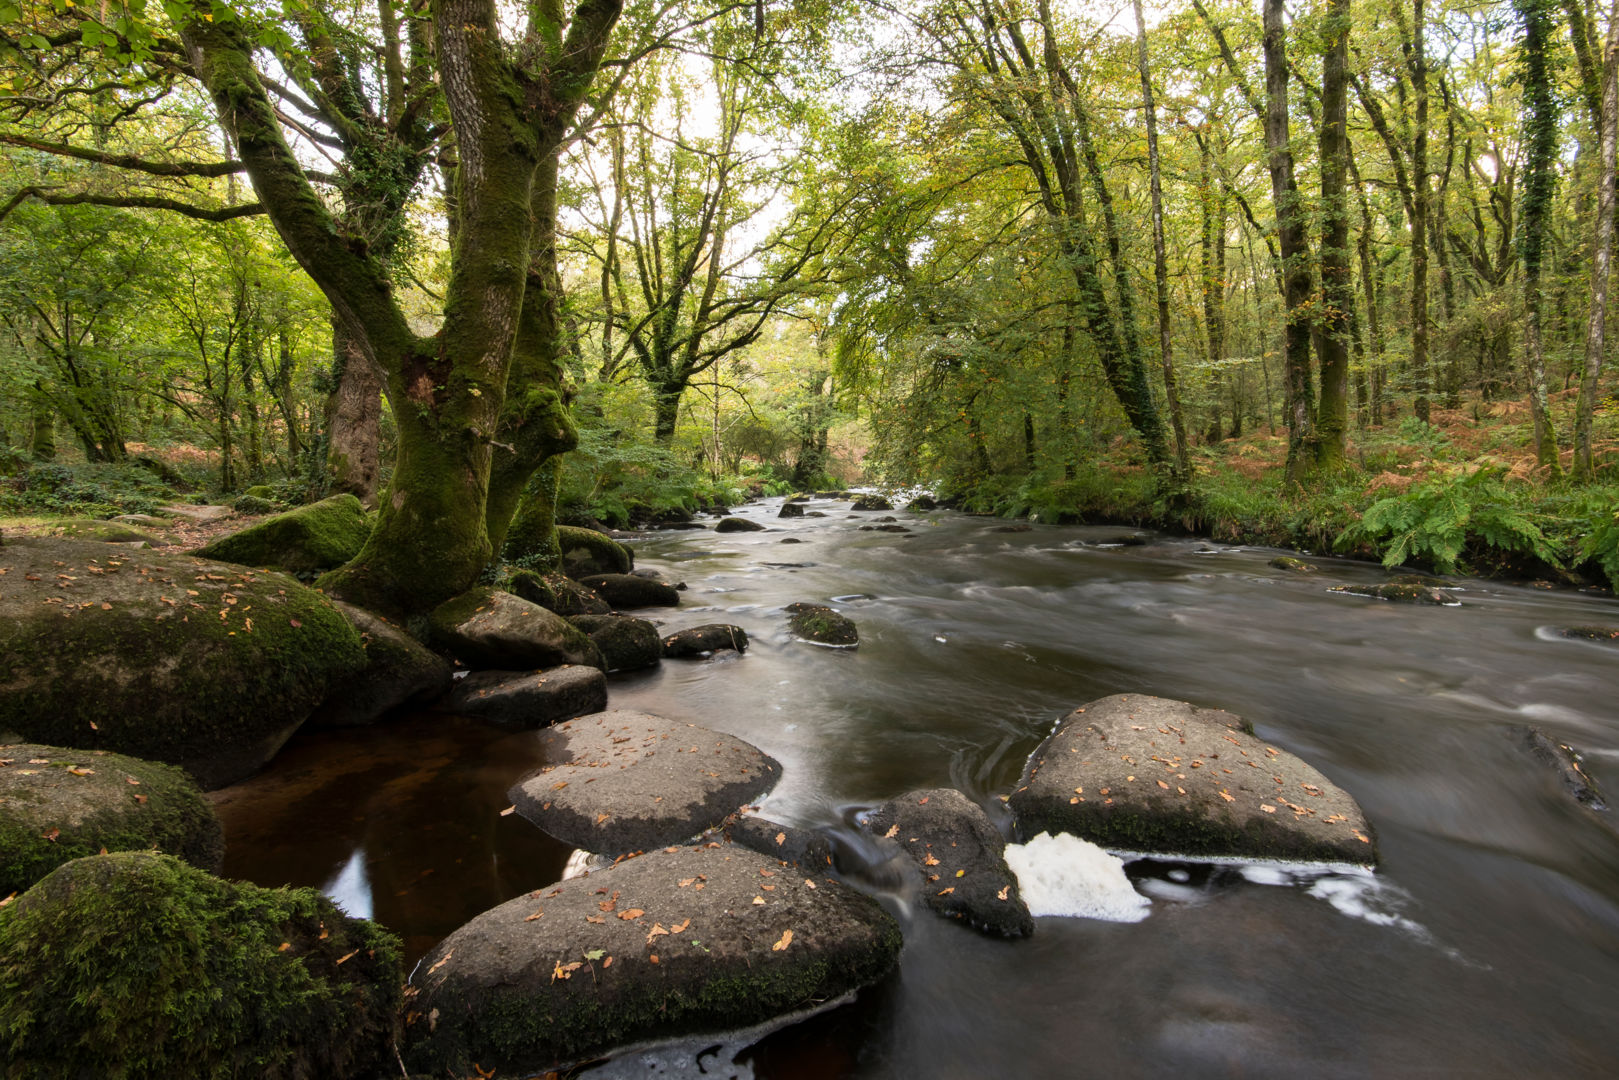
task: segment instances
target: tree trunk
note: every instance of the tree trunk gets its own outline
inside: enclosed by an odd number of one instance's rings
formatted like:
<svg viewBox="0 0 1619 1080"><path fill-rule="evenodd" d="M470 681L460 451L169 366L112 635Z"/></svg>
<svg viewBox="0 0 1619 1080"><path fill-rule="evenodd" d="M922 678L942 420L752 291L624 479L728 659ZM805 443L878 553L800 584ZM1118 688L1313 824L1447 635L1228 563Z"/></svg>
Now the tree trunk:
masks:
<svg viewBox="0 0 1619 1080"><path fill-rule="evenodd" d="M332 324L333 376L331 389L326 400L324 417L327 447L327 474L332 492L353 494L369 507L375 507L380 473L380 422L383 375L377 364L341 320L334 317Z"/></svg>
<svg viewBox="0 0 1619 1080"><path fill-rule="evenodd" d="M1167 404L1170 414L1177 470L1183 481L1190 477L1191 466L1188 454L1185 426L1173 362L1169 295L1156 117L1150 77L1149 60L1141 0L1133 0L1134 15L1137 23L1138 65L1143 97L1143 109L1146 125L1150 180L1150 199L1154 252L1154 266L1160 350Z"/></svg>
<svg viewBox="0 0 1619 1080"><path fill-rule="evenodd" d="M1207 442L1216 443L1223 439L1221 418L1223 373L1222 369L1225 351L1225 234L1226 194L1222 184L1217 197L1212 177L1211 150L1205 141L1200 141L1199 191L1201 214L1201 290L1213 415L1207 436ZM1234 409L1233 438L1242 424Z"/></svg>
<svg viewBox="0 0 1619 1080"><path fill-rule="evenodd" d="M1347 124L1347 63L1350 26L1350 0L1331 0L1327 24L1322 31L1327 40L1322 87L1322 120L1318 135L1321 170L1322 232L1320 258L1323 309L1319 320L1320 398L1316 421L1315 462L1318 469L1333 471L1343 468L1348 424L1347 417L1349 359L1347 326L1354 301L1349 252L1350 234L1348 209L1345 198L1348 147Z"/></svg>
<svg viewBox="0 0 1619 1080"><path fill-rule="evenodd" d="M1619 150L1619 0L1615 0L1610 10L1602 73L1598 206L1591 281L1591 296L1586 338L1585 363L1578 396L1573 441L1573 474L1577 479L1591 480L1595 474L1590 434L1605 352L1605 323L1615 224L1616 180L1616 154Z"/></svg>
<svg viewBox="0 0 1619 1080"><path fill-rule="evenodd" d="M31 399L31 412L32 428L30 446L30 457L36 461L53 461L56 455L55 428L55 411L42 384L36 383Z"/></svg>
<svg viewBox="0 0 1619 1080"><path fill-rule="evenodd" d="M1427 276L1429 256L1427 230L1430 195L1427 155L1428 101L1427 70L1424 38L1425 34L1424 0L1412 0L1413 22L1409 64L1414 104L1414 128L1412 142L1410 182L1413 188L1411 211L1411 251L1412 269L1411 302L1412 341L1411 364L1415 382L1414 413L1425 425L1430 419L1429 391L1431 382L1429 353L1428 298Z"/></svg>
<svg viewBox="0 0 1619 1080"><path fill-rule="evenodd" d="M1544 0L1514 0L1514 5L1524 22L1525 34L1520 63L1524 102L1525 174L1520 252L1524 273L1524 299L1526 307L1525 359L1529 383L1537 462L1555 478L1561 473L1554 428L1550 419L1544 353L1542 266L1555 188L1555 163L1558 135L1558 119L1550 66L1552 26Z"/></svg>

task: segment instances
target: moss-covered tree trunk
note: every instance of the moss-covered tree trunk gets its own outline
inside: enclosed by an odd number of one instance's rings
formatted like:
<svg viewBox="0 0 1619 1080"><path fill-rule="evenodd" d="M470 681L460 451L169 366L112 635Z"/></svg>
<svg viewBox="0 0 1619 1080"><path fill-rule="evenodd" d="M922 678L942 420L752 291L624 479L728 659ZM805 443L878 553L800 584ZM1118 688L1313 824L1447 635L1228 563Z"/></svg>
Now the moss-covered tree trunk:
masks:
<svg viewBox="0 0 1619 1080"><path fill-rule="evenodd" d="M1552 0L1514 0L1514 7L1523 21L1525 34L1519 66L1524 102L1525 180L1518 251L1524 272L1525 332L1525 360L1529 381L1537 463L1555 477L1561 473L1554 429L1550 418L1544 355L1542 267L1556 180L1554 169L1558 134L1558 118L1551 73Z"/></svg>
<svg viewBox="0 0 1619 1080"><path fill-rule="evenodd" d="M53 461L56 454L55 431L55 411L43 384L36 384L31 397L31 416L32 426L30 442L30 457L36 461Z"/></svg>
<svg viewBox="0 0 1619 1080"><path fill-rule="evenodd" d="M1574 431L1573 475L1588 480L1595 476L1591 434L1595 402L1604 361L1606 342L1605 327L1614 240L1616 204L1616 156L1619 152L1619 0L1611 6L1603 60L1600 108L1600 150L1597 224L1592 258L1591 297L1586 336L1585 361L1577 403Z"/></svg>
<svg viewBox="0 0 1619 1080"><path fill-rule="evenodd" d="M1347 122L1347 62L1350 25L1350 0L1331 0L1327 24L1322 31L1328 45L1323 64L1322 119L1318 134L1320 169L1322 233L1319 259L1323 301L1319 323L1320 392L1315 431L1315 466L1326 472L1343 468L1348 424L1349 324L1354 302L1349 253L1350 229L1346 193L1348 147Z"/></svg>
<svg viewBox="0 0 1619 1080"><path fill-rule="evenodd" d="M327 436L327 473L333 492L353 494L368 506L375 506L380 475L380 422L383 375L376 363L340 320L334 320L332 330L332 384L325 403L324 424Z"/></svg>

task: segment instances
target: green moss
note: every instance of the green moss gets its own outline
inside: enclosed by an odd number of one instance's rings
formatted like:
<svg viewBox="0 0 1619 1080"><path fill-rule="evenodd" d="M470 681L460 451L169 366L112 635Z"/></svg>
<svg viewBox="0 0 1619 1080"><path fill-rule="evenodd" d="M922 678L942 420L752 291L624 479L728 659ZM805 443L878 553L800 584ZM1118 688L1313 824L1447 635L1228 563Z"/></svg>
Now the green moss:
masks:
<svg viewBox="0 0 1619 1080"><path fill-rule="evenodd" d="M346 563L359 552L371 531L363 506L352 494L340 494L268 519L212 542L195 553L200 557L251 566L268 567L297 572L332 568Z"/></svg>
<svg viewBox="0 0 1619 1080"><path fill-rule="evenodd" d="M0 910L0 1057L7 1080L92 1076L109 1080L171 1080L178 1077L316 1078L378 1074L388 1061L401 988L398 940L372 923L350 919L314 890L272 890L220 880L164 855L125 853L78 860L56 870L8 908Z"/></svg>
<svg viewBox="0 0 1619 1080"><path fill-rule="evenodd" d="M562 566L574 577L595 573L628 573L633 569L634 559L631 549L596 530L567 526L558 526L556 531Z"/></svg>
<svg viewBox="0 0 1619 1080"><path fill-rule="evenodd" d="M213 808L182 769L105 752L82 753L26 744L0 747L0 758L12 761L0 774L0 897L26 889L64 863L101 852L155 849L178 856L199 869L216 872L221 869L224 845L220 824ZM89 774L72 773L69 769L90 769Z"/></svg>
<svg viewBox="0 0 1619 1080"><path fill-rule="evenodd" d="M97 520L69 520L61 523L59 527L60 534L69 538L112 543L127 543L144 542L154 546L162 542L150 534L120 523Z"/></svg>

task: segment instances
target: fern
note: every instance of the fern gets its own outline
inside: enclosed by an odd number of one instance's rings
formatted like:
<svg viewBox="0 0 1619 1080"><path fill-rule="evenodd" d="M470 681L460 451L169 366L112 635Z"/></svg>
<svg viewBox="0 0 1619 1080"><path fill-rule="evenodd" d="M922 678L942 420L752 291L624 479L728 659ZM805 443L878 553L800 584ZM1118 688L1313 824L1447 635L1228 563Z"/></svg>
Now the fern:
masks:
<svg viewBox="0 0 1619 1080"><path fill-rule="evenodd" d="M1412 488L1409 492L1380 500L1369 507L1358 521L1342 531L1333 545L1340 551L1367 542L1380 549L1384 566L1393 567L1414 560L1427 560L1441 573L1455 573L1462 565L1462 556L1470 545L1479 545L1510 553L1529 554L1556 568L1562 566L1557 553L1536 520L1513 504L1512 493L1500 481L1498 472L1482 469L1464 477L1433 480Z"/></svg>

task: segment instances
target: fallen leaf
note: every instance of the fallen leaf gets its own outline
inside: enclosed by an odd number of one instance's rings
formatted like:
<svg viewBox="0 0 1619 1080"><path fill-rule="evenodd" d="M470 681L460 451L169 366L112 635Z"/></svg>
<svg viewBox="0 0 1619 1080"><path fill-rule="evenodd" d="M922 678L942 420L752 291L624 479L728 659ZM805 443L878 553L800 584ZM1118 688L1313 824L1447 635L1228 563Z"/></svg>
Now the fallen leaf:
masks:
<svg viewBox="0 0 1619 1080"><path fill-rule="evenodd" d="M606 954L604 949L594 949L587 951L583 954L587 960L597 961L603 959Z"/></svg>
<svg viewBox="0 0 1619 1080"><path fill-rule="evenodd" d="M544 913L543 910L538 910L524 918L524 922L533 921L542 917Z"/></svg>
<svg viewBox="0 0 1619 1080"><path fill-rule="evenodd" d="M961 869L955 872L955 877L960 878L965 877L966 869Z"/></svg>
<svg viewBox="0 0 1619 1080"><path fill-rule="evenodd" d="M604 916L597 915L593 916L586 916L586 920L588 923L599 924L604 924L606 920Z"/></svg>
<svg viewBox="0 0 1619 1080"><path fill-rule="evenodd" d="M653 964L659 964L660 960L659 956L654 954L649 956L649 962Z"/></svg>
<svg viewBox="0 0 1619 1080"><path fill-rule="evenodd" d="M357 955L359 950L355 950L334 961L335 964L340 965Z"/></svg>
<svg viewBox="0 0 1619 1080"><path fill-rule="evenodd" d="M930 854L924 858L924 866L934 866L939 865L939 860Z"/></svg>
<svg viewBox="0 0 1619 1080"><path fill-rule="evenodd" d="M634 908L616 913L619 919L628 921L640 918L645 914L643 909Z"/></svg>
<svg viewBox="0 0 1619 1080"><path fill-rule="evenodd" d="M1277 808L1268 804L1261 804L1260 808L1264 813L1273 814Z"/></svg>
<svg viewBox="0 0 1619 1080"><path fill-rule="evenodd" d="M126 777L126 781L129 785L136 786L140 785L141 781L133 777Z"/></svg>
<svg viewBox="0 0 1619 1080"><path fill-rule="evenodd" d="M817 887L813 881L806 879L804 883L806 887L814 891Z"/></svg>
<svg viewBox="0 0 1619 1080"><path fill-rule="evenodd" d="M766 902L762 896L757 896L750 902L754 905L764 905Z"/></svg>
<svg viewBox="0 0 1619 1080"><path fill-rule="evenodd" d="M450 961L454 951L453 949L448 952L437 962L429 968L427 974L431 975Z"/></svg>
<svg viewBox="0 0 1619 1080"><path fill-rule="evenodd" d="M939 891L937 895L941 896L950 894L955 891L954 887L948 887L944 889Z"/></svg>
<svg viewBox="0 0 1619 1080"><path fill-rule="evenodd" d="M568 781L562 781L552 785L551 790L559 790L568 786Z"/></svg>
<svg viewBox="0 0 1619 1080"><path fill-rule="evenodd" d="M46 840L54 843L60 835L60 829L53 828L40 835Z"/></svg>
<svg viewBox="0 0 1619 1080"><path fill-rule="evenodd" d="M1160 788L1167 790L1171 786L1162 780L1158 780L1157 783Z"/></svg>
<svg viewBox="0 0 1619 1080"><path fill-rule="evenodd" d="M609 819L610 814L605 812L598 815L596 819L596 824L600 825Z"/></svg>
<svg viewBox="0 0 1619 1080"><path fill-rule="evenodd" d="M688 918L677 924L671 928L671 932L676 934L684 932L688 927L692 919Z"/></svg>
<svg viewBox="0 0 1619 1080"><path fill-rule="evenodd" d="M884 834L884 838L894 838L898 832L898 824L896 823Z"/></svg>
<svg viewBox="0 0 1619 1080"><path fill-rule="evenodd" d="M283 953L290 950L292 947L290 942L283 942L277 949L277 953Z"/></svg>
<svg viewBox="0 0 1619 1080"><path fill-rule="evenodd" d="M793 931L790 929L786 929L779 940L772 945L772 951L785 951L790 944L793 938Z"/></svg>
<svg viewBox="0 0 1619 1080"><path fill-rule="evenodd" d="M1225 801L1230 802L1234 801L1234 797L1230 795L1227 791L1222 789L1219 793L1220 795Z"/></svg>
<svg viewBox="0 0 1619 1080"><path fill-rule="evenodd" d="M552 981L563 980L570 979L574 971L583 966L583 962L571 962L567 964L562 964L559 960L554 967Z"/></svg>
<svg viewBox="0 0 1619 1080"><path fill-rule="evenodd" d="M1369 837L1360 831L1355 829L1354 833L1355 837L1364 843L1370 843Z"/></svg>
<svg viewBox="0 0 1619 1080"><path fill-rule="evenodd" d="M82 776L94 775L94 769L79 767L71 767L67 770L71 775Z"/></svg>
<svg viewBox="0 0 1619 1080"><path fill-rule="evenodd" d="M499 812L499 816L503 817L512 815L516 809L515 805L511 805Z"/></svg>
<svg viewBox="0 0 1619 1080"><path fill-rule="evenodd" d="M301 628L302 625L300 621L295 618L290 618L289 622L292 628ZM194 592L192 595L196 595Z"/></svg>
<svg viewBox="0 0 1619 1080"><path fill-rule="evenodd" d="M997 893L997 899L1004 901L1008 899L1009 890L1009 886L1003 886Z"/></svg>
<svg viewBox="0 0 1619 1080"><path fill-rule="evenodd" d="M775 843L779 846L785 842L786 836L784 832L778 832L775 838Z"/></svg>

